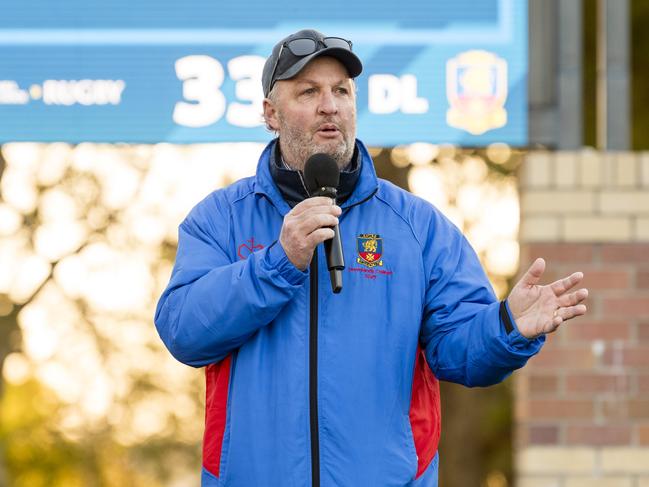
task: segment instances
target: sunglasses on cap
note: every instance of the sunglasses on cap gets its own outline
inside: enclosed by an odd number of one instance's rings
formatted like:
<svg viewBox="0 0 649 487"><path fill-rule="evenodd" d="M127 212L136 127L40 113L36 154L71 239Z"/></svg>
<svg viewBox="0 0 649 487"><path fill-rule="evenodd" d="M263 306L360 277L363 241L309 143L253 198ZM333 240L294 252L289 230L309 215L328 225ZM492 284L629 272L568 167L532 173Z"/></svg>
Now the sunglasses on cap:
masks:
<svg viewBox="0 0 649 487"><path fill-rule="evenodd" d="M274 78L279 62L283 53L285 47L295 56L303 57L314 53L320 50L319 45L322 44L326 48L340 48L352 51L352 42L348 40L338 37L326 37L321 40L310 38L298 38L282 43L270 77L271 83L269 90L271 90L276 80Z"/></svg>

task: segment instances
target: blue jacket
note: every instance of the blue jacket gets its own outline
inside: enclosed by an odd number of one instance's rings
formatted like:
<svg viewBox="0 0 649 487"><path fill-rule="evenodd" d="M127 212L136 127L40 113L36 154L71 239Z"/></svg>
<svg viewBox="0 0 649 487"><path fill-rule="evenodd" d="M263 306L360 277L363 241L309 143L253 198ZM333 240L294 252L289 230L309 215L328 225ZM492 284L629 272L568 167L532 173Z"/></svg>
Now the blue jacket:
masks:
<svg viewBox="0 0 649 487"><path fill-rule="evenodd" d="M438 379L477 387L498 383L540 350L543 339L527 340L515 328L508 333L500 319L499 305L474 251L456 227L429 203L376 177L371 158L363 144L358 142L362 165L357 185L343 207L339 223L346 263L341 294L332 294L322 245L310 269L303 272L293 266L277 241L284 216L290 209L272 179L268 165L273 142L262 153L256 175L214 192L197 205L180 225L178 252L170 283L158 303L155 320L159 334L171 353L182 363L206 369L207 391L202 486L340 487L437 486L440 416Z"/></svg>

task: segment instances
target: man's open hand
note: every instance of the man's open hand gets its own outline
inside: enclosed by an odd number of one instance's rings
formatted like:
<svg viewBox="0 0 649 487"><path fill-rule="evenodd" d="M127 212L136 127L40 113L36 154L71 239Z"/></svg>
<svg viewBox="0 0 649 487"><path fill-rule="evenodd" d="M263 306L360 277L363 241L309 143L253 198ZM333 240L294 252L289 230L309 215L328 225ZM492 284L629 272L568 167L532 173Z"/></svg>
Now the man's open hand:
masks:
<svg viewBox="0 0 649 487"><path fill-rule="evenodd" d="M577 272L547 285L538 284L545 270L545 261L541 258L537 258L522 278L512 290L507 300L510 309L519 331L524 336L531 339L543 334L554 332L564 322L576 316L585 315L587 308L583 302L588 296L588 290L584 288L569 292L583 280L583 273Z"/></svg>

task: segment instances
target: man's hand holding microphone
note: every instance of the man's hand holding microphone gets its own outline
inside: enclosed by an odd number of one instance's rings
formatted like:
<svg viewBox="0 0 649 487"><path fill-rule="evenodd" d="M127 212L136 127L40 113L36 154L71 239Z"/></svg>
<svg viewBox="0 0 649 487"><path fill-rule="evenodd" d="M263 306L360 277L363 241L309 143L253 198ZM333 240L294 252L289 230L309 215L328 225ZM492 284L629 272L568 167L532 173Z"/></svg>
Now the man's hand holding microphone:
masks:
<svg viewBox="0 0 649 487"><path fill-rule="evenodd" d="M317 245L321 242L325 243L325 250L327 261L327 266L330 272L332 291L338 294L342 289L342 271L344 267L344 258L338 224L338 218L342 212L341 208L335 204L340 175L340 171L336 163L329 155L320 153L312 155L305 163L304 176L306 187L311 197L298 204L285 216L279 240L290 261L300 270L305 270L310 263Z"/></svg>

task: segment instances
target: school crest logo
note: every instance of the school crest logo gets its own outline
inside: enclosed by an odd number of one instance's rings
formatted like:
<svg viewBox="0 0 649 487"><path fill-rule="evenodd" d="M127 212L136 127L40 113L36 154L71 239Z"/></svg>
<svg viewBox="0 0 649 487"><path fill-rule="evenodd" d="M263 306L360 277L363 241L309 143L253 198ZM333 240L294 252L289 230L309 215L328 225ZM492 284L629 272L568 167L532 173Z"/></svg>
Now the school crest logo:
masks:
<svg viewBox="0 0 649 487"><path fill-rule="evenodd" d="M472 50L461 53L457 56L447 61L446 74L446 86L447 96L450 106L447 112L447 124L453 127L463 129L474 135L479 135L489 130L503 127L507 122L507 113L504 107L508 92L507 79L507 64L505 60L490 52L482 50Z"/></svg>
<svg viewBox="0 0 649 487"><path fill-rule="evenodd" d="M383 239L377 234L360 234L357 238L357 253L358 251L357 263L368 267L383 266L383 262L381 259L383 252Z"/></svg>

